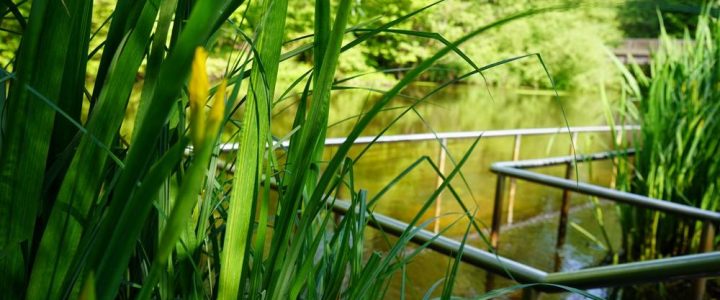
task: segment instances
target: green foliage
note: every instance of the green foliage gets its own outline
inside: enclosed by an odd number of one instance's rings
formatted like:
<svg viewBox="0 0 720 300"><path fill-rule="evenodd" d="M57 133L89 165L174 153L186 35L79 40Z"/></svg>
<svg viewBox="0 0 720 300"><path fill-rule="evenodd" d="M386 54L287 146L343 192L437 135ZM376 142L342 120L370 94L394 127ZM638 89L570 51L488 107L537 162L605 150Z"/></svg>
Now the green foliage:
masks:
<svg viewBox="0 0 720 300"><path fill-rule="evenodd" d="M472 41L462 48L470 57L482 63L493 61L528 53L540 53L551 72L557 87L562 90L582 90L608 79L611 71L607 67L604 47L610 46L620 38L614 19L614 10L608 7L580 6L571 9L525 19L495 30L483 38ZM458 34L465 32L479 20L486 20L508 11L518 11L529 8L526 2L494 4L484 4L477 2L463 2L457 1L440 8L442 13L429 15L430 31L439 32L452 41ZM551 88L544 71L535 60L529 59L510 64L486 73L487 80L496 85L509 87L526 86L540 88ZM458 57L454 57L444 63L452 70L461 66L461 71L468 68L458 63ZM475 77L475 81L481 81L480 77Z"/></svg>
<svg viewBox="0 0 720 300"><path fill-rule="evenodd" d="M626 69L626 85L639 102L636 109L632 103L624 109L637 117L643 129L635 139L638 149L632 170L626 165L622 166L619 186L632 192L709 210L718 210L720 203L720 160L716 157L720 150L720 125L718 121L720 110L720 84L720 22L715 18L708 16L706 11L699 19L694 35L686 34L682 42L677 42L664 32L660 36L662 44L652 61L649 78L638 70L633 77ZM697 251L701 223L641 209L623 208L622 219L625 235L625 255L628 260L645 260Z"/></svg>
<svg viewBox="0 0 720 300"><path fill-rule="evenodd" d="M584 90L596 86L598 80L609 80L614 70L609 67L604 48L618 43L621 37L616 15L616 7L609 5L604 6L588 4L542 17L526 18L485 34L483 38L470 41L460 49L474 60L484 64L527 53L541 53L553 76L558 88L565 90ZM472 30L480 23L490 22L504 15L546 5L551 2L504 1L496 2L455 0L447 2L430 12L423 13L405 22L393 26L392 30L418 32L433 32L449 40L453 40ZM339 74L350 74L375 70L386 70L409 68L419 64L422 60L443 47L443 43L427 38L418 39L414 36L395 32L391 33L380 33L342 56L346 58L339 65ZM427 5L430 1L416 0L384 1L373 0L361 0L353 10L349 23L351 27L366 28L387 22ZM477 83L488 83L504 87L530 87L550 89L551 85L536 60L514 62L490 72L486 82L479 76L471 77L469 81ZM285 39L289 40L313 33L312 6L308 0L290 2ZM433 69L422 75L420 79L439 82L456 77L472 69L461 57L452 55L439 61ZM256 25L261 17L256 8L246 15ZM311 65L313 58L309 55L301 54L297 57L302 64ZM405 71L394 71L395 78L401 77ZM337 1L330 1L335 6Z"/></svg>
<svg viewBox="0 0 720 300"><path fill-rule="evenodd" d="M665 33L675 37L682 37L686 30L694 31L697 24L697 17L703 4L712 1L704 0L649 0L647 1L626 1L618 12L618 16L621 23L623 31L630 37L643 38L654 38L660 35L661 29L658 17L658 11L663 21Z"/></svg>
<svg viewBox="0 0 720 300"><path fill-rule="evenodd" d="M476 139L388 251L367 254L362 241L377 197L371 199L353 183L353 165L363 156L348 157L354 140L406 88L452 53L462 58L453 64L469 70L462 78L511 62L524 55L478 66L460 48L476 37L537 14L553 12L565 7L535 8L520 12L498 14L469 24L450 42L420 25L427 16L420 13L441 6L438 2L422 5L408 1L387 5L387 15L366 23L386 3L342 0L336 6L328 0L315 1L312 13L284 0L251 1L233 0L213 1L157 0L107 2L75 1L36 0L31 3L27 25L18 17L17 23L22 29L21 42L9 60L13 66L2 73L3 82L9 80L9 95L3 96L2 133L0 137L0 278L4 295L14 299L118 298L311 299L383 298L391 278L428 245L420 246L409 255L405 251L412 235L429 223L421 220L440 193L449 188L478 143ZM408 66L405 75L366 110L328 162L323 161L325 137L338 73L362 69L354 55L374 55L371 49L387 43L401 51L386 57L389 65ZM296 85L286 86L277 78L294 75L281 61L296 57L313 68L292 80L301 89L293 125L283 133L291 146L282 150L272 132L272 108L294 90ZM335 224L329 205L342 187L350 192L350 210ZM197 57L203 47L227 65L207 79ZM232 163L226 163L217 143L230 141L220 131L235 137L240 149ZM444 299L450 297L462 253L458 253L443 290ZM313 34L313 40L303 39L285 44L290 29ZM427 98L423 96L400 114L383 131ZM132 135L120 136L122 122L134 124ZM0 13L23 13L2 1ZM473 230L480 236L483 232L463 205ZM204 106L211 93L217 96L206 118ZM284 22L296 7L302 19ZM217 76L228 82L211 89ZM228 114L221 111L227 94ZM447 81L431 94L455 81ZM306 21L313 30L302 29Z"/></svg>

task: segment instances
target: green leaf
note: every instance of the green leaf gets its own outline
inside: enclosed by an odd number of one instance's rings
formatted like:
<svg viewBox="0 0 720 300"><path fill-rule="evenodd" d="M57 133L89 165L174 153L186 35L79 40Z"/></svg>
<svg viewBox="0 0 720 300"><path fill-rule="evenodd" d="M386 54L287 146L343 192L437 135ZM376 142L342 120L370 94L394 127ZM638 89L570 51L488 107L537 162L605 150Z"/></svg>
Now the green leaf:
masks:
<svg viewBox="0 0 720 300"><path fill-rule="evenodd" d="M46 165L55 115L53 109L37 100L28 88L33 88L40 94L55 102L68 92L75 92L82 87L82 80L78 81L77 67L68 64L84 61L82 57L87 55L87 48L83 48L83 43L71 43L69 37L83 32L72 33L73 28L78 30L89 15L90 1L75 1L69 5L76 13L69 15L65 7L58 1L41 1L33 2L28 23L16 57L15 78L11 83L10 90L3 115L5 132L0 153L0 223L0 255L10 248L14 248L18 242L30 238L34 230L36 217L45 203L41 198L42 184L37 183L43 179Z"/></svg>
<svg viewBox="0 0 720 300"><path fill-rule="evenodd" d="M77 251L90 209L98 197L103 177L97 174L103 173L108 157L106 150L96 145L97 141L104 145L111 144L114 140L124 116L125 109L134 81L134 77L143 59L157 11L154 4L148 0L132 33L128 36L110 69L106 87L102 91L95 109L88 122L87 128L88 134L82 136L80 143L60 188L59 194L51 212L47 228L43 235L31 277L28 295L32 298L38 298L45 294L50 298L58 298L63 280ZM97 283L108 284L104 279L104 274L97 273Z"/></svg>
<svg viewBox="0 0 720 300"><path fill-rule="evenodd" d="M264 2L264 16L256 47L259 56L254 59L250 77L242 129L238 139L240 147L236 155L236 169L234 177L227 220L226 232L221 260L220 281L218 297L224 299L234 299L238 298L247 252L254 205L263 168L263 154L269 141L269 119L279 64L287 10L287 0L275 0ZM256 261L258 267L263 262Z"/></svg>

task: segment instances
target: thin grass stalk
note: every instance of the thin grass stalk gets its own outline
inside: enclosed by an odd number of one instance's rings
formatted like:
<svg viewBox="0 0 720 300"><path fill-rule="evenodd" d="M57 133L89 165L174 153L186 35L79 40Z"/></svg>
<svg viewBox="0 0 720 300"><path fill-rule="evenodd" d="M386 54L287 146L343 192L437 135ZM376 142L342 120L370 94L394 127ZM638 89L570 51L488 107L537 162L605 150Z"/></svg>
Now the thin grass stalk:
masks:
<svg viewBox="0 0 720 300"><path fill-rule="evenodd" d="M177 6L178 0L161 1L159 9L157 24L153 36L152 44L147 58L147 62L141 98L139 101L138 108L135 118L134 127L139 127L141 122L144 118L150 101L151 101L161 64L165 57L167 39L172 22L172 18ZM137 131L133 131L133 141Z"/></svg>

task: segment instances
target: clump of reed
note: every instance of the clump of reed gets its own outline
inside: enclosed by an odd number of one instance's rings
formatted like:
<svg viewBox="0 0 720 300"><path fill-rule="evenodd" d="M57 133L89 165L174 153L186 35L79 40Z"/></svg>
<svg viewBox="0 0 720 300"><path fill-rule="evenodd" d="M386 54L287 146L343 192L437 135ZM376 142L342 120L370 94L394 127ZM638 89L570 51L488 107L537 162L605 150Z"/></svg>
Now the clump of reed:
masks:
<svg viewBox="0 0 720 300"><path fill-rule="evenodd" d="M693 34L686 32L682 40L675 40L662 31L659 48L652 58L648 75L635 65L634 72L625 70L625 87L637 101L624 107L625 117L636 117L642 127L638 135L633 137L637 151L632 163L625 159L620 169L618 187L631 192L708 210L718 210L720 203L720 101L720 22L709 14L708 8L699 18L697 29ZM626 260L645 260L697 252L702 228L700 222L679 218L668 214L637 208L621 206L621 220L624 231L624 255Z"/></svg>

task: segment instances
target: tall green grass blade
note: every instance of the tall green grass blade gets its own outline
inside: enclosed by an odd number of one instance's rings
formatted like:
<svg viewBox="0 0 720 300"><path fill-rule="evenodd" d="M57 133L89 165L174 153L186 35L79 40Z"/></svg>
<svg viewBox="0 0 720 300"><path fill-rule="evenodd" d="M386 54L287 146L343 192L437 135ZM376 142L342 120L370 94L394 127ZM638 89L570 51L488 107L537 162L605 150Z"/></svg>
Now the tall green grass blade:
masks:
<svg viewBox="0 0 720 300"><path fill-rule="evenodd" d="M163 1L160 5L158 18L156 28L153 35L152 45L147 58L147 62L143 87L141 98L138 105L138 109L135 118L135 123L134 127L139 127L140 123L145 117L150 100L151 101L160 67L162 62L165 57L166 43L173 15L177 6L177 0L171 0L167 1ZM133 131L133 137L134 137L137 131Z"/></svg>
<svg viewBox="0 0 720 300"><path fill-rule="evenodd" d="M197 202L198 195L203 185L205 175L208 169L207 165L213 152L215 140L215 136L208 138L204 145L195 149L196 150L194 160L184 177L178 193L178 197L167 220L167 224L161 236L157 252L152 264L148 277L144 283L141 293L137 299L149 299L150 294L161 272L167 263L170 255L182 233L187 229L186 223L189 221L189 217L193 208ZM188 245L190 252L198 245Z"/></svg>
<svg viewBox="0 0 720 300"><path fill-rule="evenodd" d="M208 21L216 20L220 12L221 5L220 1L197 2L177 41L160 68L157 84L145 118L140 125L134 143L130 148L125 161L125 166L115 186L113 200L107 210L108 214L104 216L88 262L91 268L96 268L107 249L106 246L112 237L112 233L121 218L128 218L138 222L132 211L125 212L125 207L139 204L128 202L130 195L137 182L141 180L151 156L147 155L146 150L154 146L163 127L181 89L183 82L177 78L186 78L194 50L205 41L210 34L210 28L206 26ZM151 203L142 199L133 200L141 202L140 206L150 206Z"/></svg>
<svg viewBox="0 0 720 300"><path fill-rule="evenodd" d="M87 51L89 47L91 24L91 17L93 6L92 1L83 1L77 9L78 16L72 19L69 38L72 42L70 52L76 54L68 57L67 66L63 77L61 94L57 104L60 109L71 116L73 120L80 121L85 83L86 68L88 57ZM72 139L77 135L77 130L70 120L63 118L56 118L54 124L48 163L55 163L63 166L61 174L70 163L70 159L63 159L63 153L68 152ZM45 185L54 184L46 193L54 196L58 191L62 180L46 180ZM58 153L62 155L51 155Z"/></svg>
<svg viewBox="0 0 720 300"><path fill-rule="evenodd" d="M131 34L123 44L109 71L108 83L101 93L95 109L88 122L88 135L84 135L61 186L58 196L49 219L47 229L43 235L37 259L33 267L29 297L38 299L42 295L56 299L60 292L59 288L79 245L83 230L83 224L100 189L103 177L97 175L98 170L103 170L108 157L105 150L96 146L93 137L97 138L102 144L109 144L113 141L123 119L125 109L134 81L134 77L143 59L157 11L154 3L148 1ZM103 273L97 273L98 282L103 283Z"/></svg>
<svg viewBox="0 0 720 300"><path fill-rule="evenodd" d="M326 52L331 42L330 11L330 0L317 0L315 6L315 38L313 42L314 70L323 71L322 67ZM311 168L307 180L305 182L307 191L313 189L319 175L319 168ZM312 156L313 161L318 161L322 159L323 151L321 146L313 152L309 152ZM327 126L323 126L319 132L317 132L318 139L317 143L323 143L326 135ZM322 75L314 74L313 79L313 89L317 88L319 84L325 84L320 81ZM324 94L320 91L315 91L320 93L314 95L313 99L321 101L325 101ZM290 155L301 153L301 155L306 155L309 153L303 153L296 151ZM302 133L305 126L301 126L301 133L299 138L302 139ZM329 93L328 91L327 105L329 108ZM319 100L314 96L320 96ZM291 156L290 162L294 161ZM334 80L334 73L332 77Z"/></svg>
<svg viewBox="0 0 720 300"><path fill-rule="evenodd" d="M75 14L68 14L62 3L49 1L37 1L32 4L29 20L16 56L16 63L13 69L16 74L11 84L3 118L5 133L0 154L0 197L0 254L15 246L18 242L30 238L34 229L36 215L43 204L39 197L43 185L37 183L44 175L54 120L54 110L36 100L27 87L32 87L49 99L56 101L66 91L81 88L81 86L62 86L64 75L76 78L70 74L77 66L67 66L71 62L78 62L80 56L87 55L87 49L82 49L81 45L71 44L67 36L71 36L74 24L81 24L87 17L83 8L90 2L77 1L70 4Z"/></svg>
<svg viewBox="0 0 720 300"><path fill-rule="evenodd" d="M0 270L4 270L0 274L0 288L3 292L3 296L12 298L21 299L25 292L27 273L26 267L27 261L24 257L23 249L18 246L8 249L0 255Z"/></svg>
<svg viewBox="0 0 720 300"><path fill-rule="evenodd" d="M295 162L287 167L287 173L290 178L288 182L288 191L283 195L286 206L281 209L281 219L288 219L299 204L303 190L306 185L306 177L312 161L323 148L324 134L327 123L329 107L330 93L339 56L343 37L350 10L350 1L342 0L339 5L330 37L320 69L313 75L317 78L313 86L313 99L304 125L301 129L299 140L295 150L295 157L290 158ZM291 266L295 265L301 243L294 243L290 254L280 264L276 265L279 254L284 252L288 245L283 242L289 233L287 229L289 224L283 224L279 231L276 231L273 237L273 243L281 246L274 249L270 257L269 269L277 274L270 285L275 287L279 284L285 284L293 272ZM273 290L270 297L286 297L287 290L283 289L279 291ZM310 205L320 205L318 202Z"/></svg>
<svg viewBox="0 0 720 300"><path fill-rule="evenodd" d="M129 206L128 208L136 213L134 221L128 218L122 220L117 229L114 233L120 236L137 236L145 223L135 221L138 219L146 219L151 210L151 206L141 206L137 204L142 202L148 202L159 189L162 183L174 170L177 164L181 159L188 144L189 140L185 138L178 142L162 156L148 172L148 179L139 186L130 202L137 206ZM111 298L117 290L117 286L121 283L118 279L126 267L135 246L135 242L129 242L123 239L112 239L107 247L113 251L107 259L103 260L97 269L98 273L102 272L107 279L103 279L108 283L98 287L100 291L98 296L100 299Z"/></svg>
<svg viewBox="0 0 720 300"><path fill-rule="evenodd" d="M95 83L92 94L92 98L90 102L92 107L95 101L100 95L100 90L104 87L106 79L114 57L116 56L116 52L121 45L123 40L131 30L138 15L139 16L145 2L141 1L118 1L112 14L113 15L103 47L103 52L95 79Z"/></svg>
<svg viewBox="0 0 720 300"><path fill-rule="evenodd" d="M244 275L244 264L249 238L255 199L258 194L258 187L260 175L263 171L263 154L269 138L269 119L280 58L281 48L287 10L287 0L277 0L264 2L265 14L257 42L258 56L254 60L248 89L245 113L241 133L238 139L240 146L236 159L236 169L227 220L226 232L222 254L218 297L228 299L238 298L240 291L241 279ZM258 261L255 268L259 267L262 262Z"/></svg>

